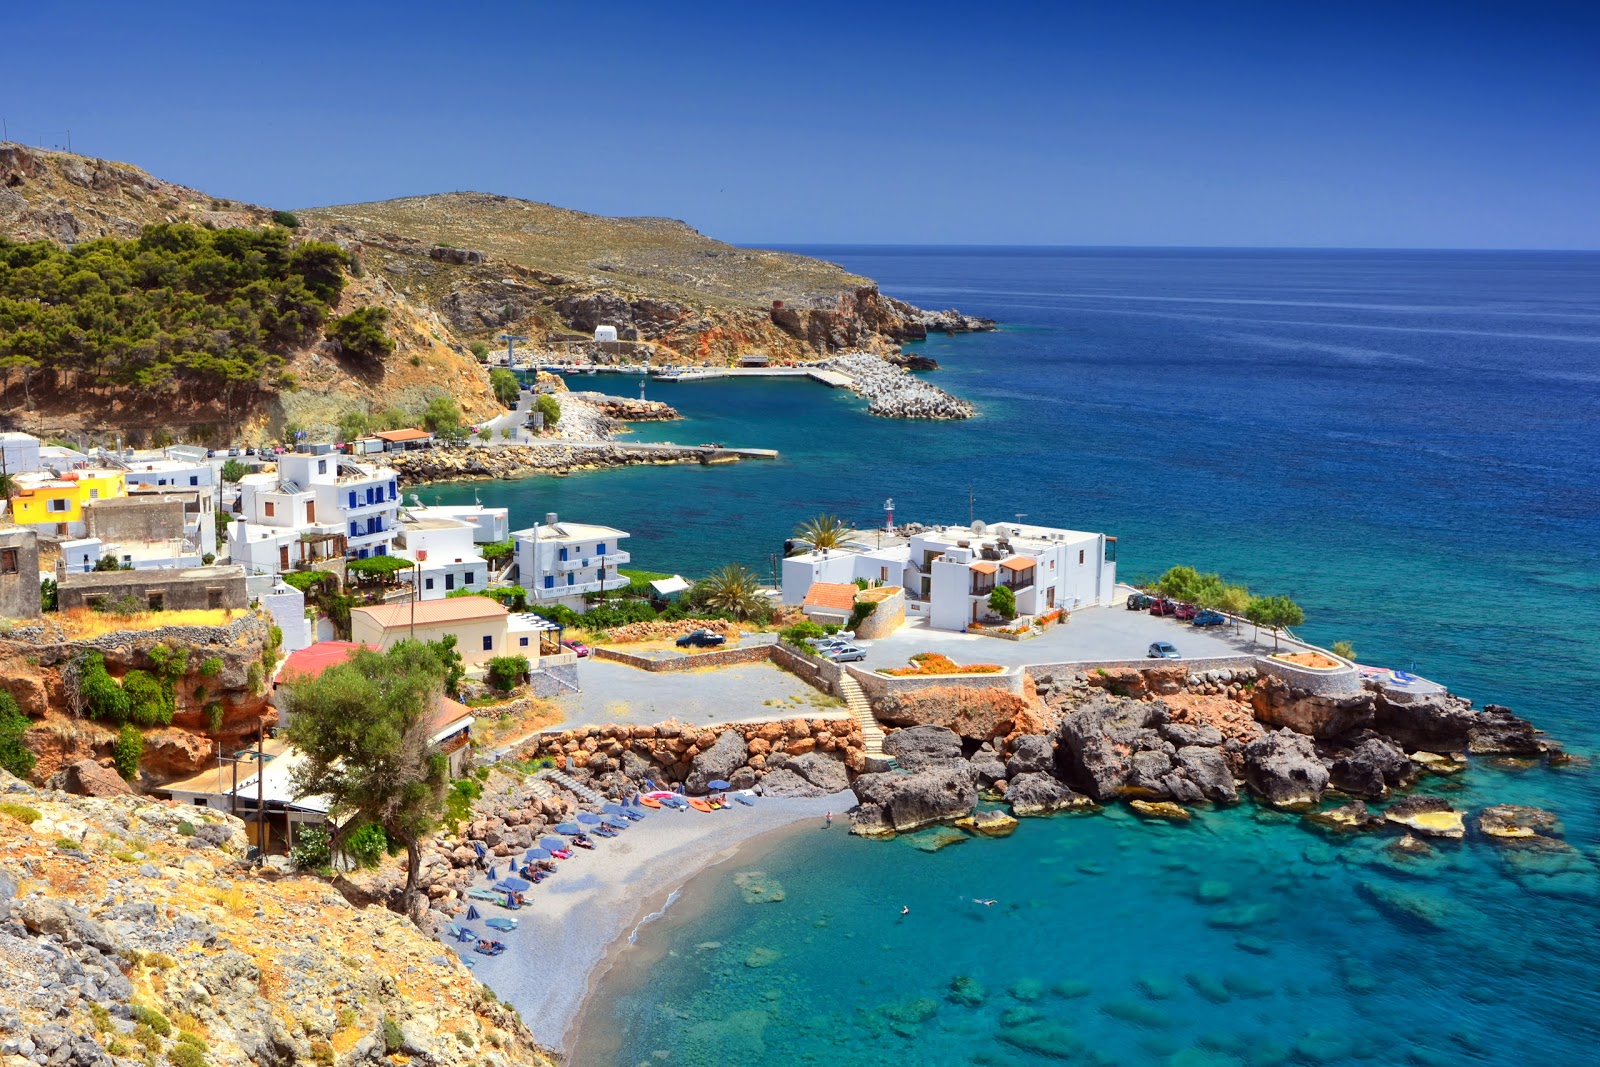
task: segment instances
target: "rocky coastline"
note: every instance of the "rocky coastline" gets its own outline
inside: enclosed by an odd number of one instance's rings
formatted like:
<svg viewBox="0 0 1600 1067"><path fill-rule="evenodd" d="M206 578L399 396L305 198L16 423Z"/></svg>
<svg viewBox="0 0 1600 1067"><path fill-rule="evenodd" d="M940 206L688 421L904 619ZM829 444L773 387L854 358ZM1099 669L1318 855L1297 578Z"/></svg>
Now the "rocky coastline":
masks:
<svg viewBox="0 0 1600 1067"><path fill-rule="evenodd" d="M876 416L903 419L958 420L973 417L977 412L973 405L913 375L905 369L872 355L854 353L825 360L820 366L849 376L853 383L852 390L868 400L868 413Z"/></svg>
<svg viewBox="0 0 1600 1067"><path fill-rule="evenodd" d="M725 450L668 445L654 446L629 446L607 442L581 443L556 439L535 444L461 448L438 448L391 454L384 461L399 473L401 485L413 486L435 482L470 480L514 480L540 475L558 476L627 466L699 463L703 465L736 461L740 456Z"/></svg>

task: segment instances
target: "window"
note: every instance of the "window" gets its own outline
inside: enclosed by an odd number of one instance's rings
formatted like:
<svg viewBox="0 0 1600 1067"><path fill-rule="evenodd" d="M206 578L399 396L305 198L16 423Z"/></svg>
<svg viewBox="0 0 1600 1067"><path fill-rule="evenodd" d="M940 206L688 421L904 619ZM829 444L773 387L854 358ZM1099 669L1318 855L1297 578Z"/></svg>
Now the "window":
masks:
<svg viewBox="0 0 1600 1067"><path fill-rule="evenodd" d="M190 475L189 482L190 486L199 486L199 477L196 475Z"/></svg>
<svg viewBox="0 0 1600 1067"><path fill-rule="evenodd" d="M99 500L99 490L91 488L89 492L89 500Z"/></svg>
<svg viewBox="0 0 1600 1067"><path fill-rule="evenodd" d="M223 591L220 589L208 589L207 593L208 607L214 610L223 608Z"/></svg>
<svg viewBox="0 0 1600 1067"><path fill-rule="evenodd" d="M48 501L48 510L52 512L66 512L70 510L70 501L64 498L55 498Z"/></svg>
<svg viewBox="0 0 1600 1067"><path fill-rule="evenodd" d="M207 802L205 798L201 797L196 797L192 799L192 803L196 806L206 806Z"/></svg>
<svg viewBox="0 0 1600 1067"><path fill-rule="evenodd" d="M1080 549L1079 554L1079 564L1082 565L1085 563L1085 550Z"/></svg>
<svg viewBox="0 0 1600 1067"><path fill-rule="evenodd" d="M889 574L887 566L883 567L880 567L880 581L886 583L888 580Z"/></svg>
<svg viewBox="0 0 1600 1067"><path fill-rule="evenodd" d="M473 572L469 571L466 572L463 580L465 585L470 586L475 583L475 577Z"/></svg>
<svg viewBox="0 0 1600 1067"><path fill-rule="evenodd" d="M264 512L266 517L275 517L275 502L267 501L264 506Z"/></svg>
<svg viewBox="0 0 1600 1067"><path fill-rule="evenodd" d="M0 549L0 573L7 574L13 574L19 572L19 557L18 550L14 548Z"/></svg>
<svg viewBox="0 0 1600 1067"><path fill-rule="evenodd" d="M596 547L596 555L606 555L606 547L604 543L598 543Z"/></svg>
<svg viewBox="0 0 1600 1067"><path fill-rule="evenodd" d="M147 594L148 606L151 611L161 611L164 607L164 594L160 592L151 592Z"/></svg>
<svg viewBox="0 0 1600 1067"><path fill-rule="evenodd" d="M434 587L434 579L430 577L424 580L424 588L431 591Z"/></svg>
<svg viewBox="0 0 1600 1067"><path fill-rule="evenodd" d="M567 561L568 557L568 550L564 545L560 550L559 557L560 561Z"/></svg>
<svg viewBox="0 0 1600 1067"><path fill-rule="evenodd" d="M529 638L526 636L521 636L519 639L519 647L529 647Z"/></svg>
<svg viewBox="0 0 1600 1067"><path fill-rule="evenodd" d="M445 574L445 590L453 590L455 587L455 578L454 574Z"/></svg>
<svg viewBox="0 0 1600 1067"><path fill-rule="evenodd" d="M492 635L484 635L482 639L482 645L483 651L493 651L493 639Z"/></svg>
<svg viewBox="0 0 1600 1067"><path fill-rule="evenodd" d="M552 589L554 586L554 576L550 575L544 576L543 585L545 589Z"/></svg>
<svg viewBox="0 0 1600 1067"><path fill-rule="evenodd" d="M318 467L317 474L325 474L327 471L327 461L324 459L318 459Z"/></svg>

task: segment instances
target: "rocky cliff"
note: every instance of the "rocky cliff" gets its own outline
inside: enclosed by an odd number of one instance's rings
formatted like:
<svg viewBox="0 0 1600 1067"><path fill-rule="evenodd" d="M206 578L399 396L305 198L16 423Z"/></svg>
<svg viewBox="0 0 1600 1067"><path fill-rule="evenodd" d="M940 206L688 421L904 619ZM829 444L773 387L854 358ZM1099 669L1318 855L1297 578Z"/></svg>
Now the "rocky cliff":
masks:
<svg viewBox="0 0 1600 1067"><path fill-rule="evenodd" d="M0 401L0 413L8 425L42 435L77 439L144 439L152 430L164 429L174 436L214 443L237 441L254 444L274 439L292 422L316 433L331 433L344 411L421 410L433 396L452 395L473 420L500 413L484 371L435 310L399 295L383 277L358 273L348 278L336 315L364 306L381 306L389 312L388 330L396 350L375 365L353 368L330 341L320 340L289 352L283 371L289 384L269 390L240 418L223 410L216 397L184 395L154 403L123 396L86 406L77 393L26 396L12 389ZM159 179L129 164L0 143L0 238L75 244L103 237L133 238L148 224L185 223L209 228L262 227L275 223L272 209L219 198ZM309 236L302 226L295 238Z"/></svg>
<svg viewBox="0 0 1600 1067"><path fill-rule="evenodd" d="M414 1062L444 1067L473 1063L497 1067L550 1064L515 1012L477 982L454 954L387 909L355 907L321 880L276 875L245 863L245 827L238 819L133 797L93 799L34 789L0 772L0 1051L10 1063L57 1067L102 1067L168 1062L185 1067L285 1067L294 1064L346 1067Z"/></svg>

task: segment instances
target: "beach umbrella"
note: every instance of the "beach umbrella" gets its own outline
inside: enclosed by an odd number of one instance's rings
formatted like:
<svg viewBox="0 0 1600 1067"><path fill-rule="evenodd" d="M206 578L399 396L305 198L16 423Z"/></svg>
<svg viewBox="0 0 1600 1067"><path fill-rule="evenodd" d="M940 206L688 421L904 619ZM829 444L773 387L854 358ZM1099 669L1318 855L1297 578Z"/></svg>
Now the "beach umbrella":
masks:
<svg viewBox="0 0 1600 1067"><path fill-rule="evenodd" d="M550 853L548 849L542 848L531 848L527 851L526 858L529 861L546 860L550 858Z"/></svg>
<svg viewBox="0 0 1600 1067"><path fill-rule="evenodd" d="M625 819L615 818L608 818L603 821L603 825L618 830L628 829L628 824Z"/></svg>
<svg viewBox="0 0 1600 1067"><path fill-rule="evenodd" d="M539 850L531 848L525 852L525 860L530 861L536 858L539 858L534 854Z"/></svg>
<svg viewBox="0 0 1600 1067"><path fill-rule="evenodd" d="M610 815L622 816L626 814L626 809L620 804L613 802L608 802L602 806L602 811Z"/></svg>
<svg viewBox="0 0 1600 1067"><path fill-rule="evenodd" d="M497 887L503 889L514 892L524 892L532 888L532 884L524 879L512 877L508 877L500 882Z"/></svg>
<svg viewBox="0 0 1600 1067"><path fill-rule="evenodd" d="M541 848L550 850L552 852L567 848L567 842L560 838L556 837L546 837L541 839L539 843Z"/></svg>
<svg viewBox="0 0 1600 1067"><path fill-rule="evenodd" d="M498 880L497 867L491 867L488 872L488 877L491 882Z"/></svg>
<svg viewBox="0 0 1600 1067"><path fill-rule="evenodd" d="M718 779L707 782L707 788L711 790L727 790L731 788L731 784L727 781Z"/></svg>
<svg viewBox="0 0 1600 1067"><path fill-rule="evenodd" d="M477 855L481 860L487 853L486 847L483 843L474 841L472 845L475 850Z"/></svg>
<svg viewBox="0 0 1600 1067"><path fill-rule="evenodd" d="M490 928L501 931L508 931L515 930L517 926L516 922L512 919L500 917L494 917L485 921L485 925Z"/></svg>
<svg viewBox="0 0 1600 1067"><path fill-rule="evenodd" d="M555 831L560 834L572 835L577 834L582 832L581 828L575 823L568 823L559 824L555 827Z"/></svg>
<svg viewBox="0 0 1600 1067"><path fill-rule="evenodd" d="M465 917L469 921L477 920L481 917L475 906L469 905Z"/></svg>
<svg viewBox="0 0 1600 1067"><path fill-rule="evenodd" d="M600 815L587 812L577 814L576 818L579 823L591 825L600 823L602 819Z"/></svg>

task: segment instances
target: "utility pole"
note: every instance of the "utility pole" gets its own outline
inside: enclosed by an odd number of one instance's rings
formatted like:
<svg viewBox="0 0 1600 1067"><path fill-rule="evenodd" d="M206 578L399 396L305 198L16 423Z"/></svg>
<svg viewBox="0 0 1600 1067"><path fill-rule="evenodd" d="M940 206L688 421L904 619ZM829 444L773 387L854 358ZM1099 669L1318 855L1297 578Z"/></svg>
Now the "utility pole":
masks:
<svg viewBox="0 0 1600 1067"><path fill-rule="evenodd" d="M265 767L264 750L264 724L259 724L258 729L258 737L256 761L257 767L258 804L257 809L257 831L258 863L264 862L267 846L264 812L264 771Z"/></svg>

